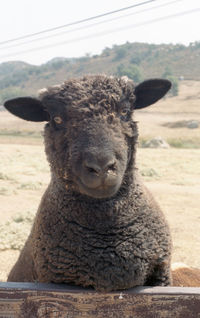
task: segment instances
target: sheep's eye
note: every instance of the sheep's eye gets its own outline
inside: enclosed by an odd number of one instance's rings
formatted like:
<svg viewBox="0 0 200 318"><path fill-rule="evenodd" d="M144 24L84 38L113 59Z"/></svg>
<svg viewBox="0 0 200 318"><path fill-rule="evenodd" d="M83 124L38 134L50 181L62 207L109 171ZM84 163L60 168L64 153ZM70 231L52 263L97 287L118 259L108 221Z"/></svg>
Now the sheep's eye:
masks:
<svg viewBox="0 0 200 318"><path fill-rule="evenodd" d="M123 120L127 120L128 116L130 112L131 111L127 108L123 108L125 109L121 109L120 114L120 118Z"/></svg>
<svg viewBox="0 0 200 318"><path fill-rule="evenodd" d="M123 109L120 111L120 115L125 116L128 114L128 109Z"/></svg>
<svg viewBox="0 0 200 318"><path fill-rule="evenodd" d="M58 117L54 117L54 121L58 124L61 124L62 122L62 118L57 116Z"/></svg>

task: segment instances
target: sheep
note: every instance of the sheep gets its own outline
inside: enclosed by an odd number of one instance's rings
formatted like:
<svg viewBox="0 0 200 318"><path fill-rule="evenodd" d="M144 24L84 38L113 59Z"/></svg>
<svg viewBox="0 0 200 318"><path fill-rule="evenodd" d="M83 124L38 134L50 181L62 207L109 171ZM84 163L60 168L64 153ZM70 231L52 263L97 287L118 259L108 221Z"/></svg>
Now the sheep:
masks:
<svg viewBox="0 0 200 318"><path fill-rule="evenodd" d="M166 286L171 284L171 272L170 268L171 254L171 238L168 225L160 208L148 190L143 184L135 164L138 133L137 123L133 118L134 110L146 107L156 102L164 96L170 88L171 84L168 80L160 79L153 79L147 80L135 86L133 82L127 78L110 77L105 75L88 75L81 78L68 80L60 85L50 87L42 91L38 98L28 97L21 97L6 101L5 108L13 114L25 120L39 122L46 121L44 132L45 149L51 170L51 181L42 198L31 232L17 261L8 277L8 281L24 282L63 283L78 285L85 287L92 287L98 291L122 290L140 285L159 286Z"/></svg>
<svg viewBox="0 0 200 318"><path fill-rule="evenodd" d="M173 286L190 287L200 287L200 268L198 268L190 267L183 263L175 263L171 265L172 271L172 276Z"/></svg>

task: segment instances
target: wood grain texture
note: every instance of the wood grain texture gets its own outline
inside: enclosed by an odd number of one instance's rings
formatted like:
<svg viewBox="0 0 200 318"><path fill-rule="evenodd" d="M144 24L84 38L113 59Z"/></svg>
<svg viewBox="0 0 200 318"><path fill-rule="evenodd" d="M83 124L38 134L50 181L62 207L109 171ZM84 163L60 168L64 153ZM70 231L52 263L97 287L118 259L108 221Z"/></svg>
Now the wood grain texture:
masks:
<svg viewBox="0 0 200 318"><path fill-rule="evenodd" d="M162 287L140 287L120 292L102 293L98 293L91 289L87 289L66 285L44 284L16 283L0 283L0 318L76 318L80 317L95 318L115 318L169 318L200 318L200 288Z"/></svg>

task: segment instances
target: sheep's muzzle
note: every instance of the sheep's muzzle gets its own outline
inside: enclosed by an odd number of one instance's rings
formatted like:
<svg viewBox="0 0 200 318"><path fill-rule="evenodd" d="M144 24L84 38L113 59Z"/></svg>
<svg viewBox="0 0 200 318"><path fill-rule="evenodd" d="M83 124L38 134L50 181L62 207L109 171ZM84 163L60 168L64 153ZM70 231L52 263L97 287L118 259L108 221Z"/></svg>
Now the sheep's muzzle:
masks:
<svg viewBox="0 0 200 318"><path fill-rule="evenodd" d="M114 154L107 154L102 152L101 154L87 153L82 161L80 170L80 174L77 180L78 187L80 192L95 198L105 198L113 196L118 190L121 184L122 178L118 168L119 163L117 159Z"/></svg>

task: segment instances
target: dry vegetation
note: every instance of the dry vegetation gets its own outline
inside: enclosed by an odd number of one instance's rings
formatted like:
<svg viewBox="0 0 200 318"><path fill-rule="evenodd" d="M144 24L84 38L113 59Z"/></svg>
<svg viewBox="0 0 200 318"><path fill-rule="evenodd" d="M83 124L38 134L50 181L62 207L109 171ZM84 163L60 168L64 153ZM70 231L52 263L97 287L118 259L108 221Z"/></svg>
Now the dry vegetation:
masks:
<svg viewBox="0 0 200 318"><path fill-rule="evenodd" d="M137 112L136 118L139 122L141 141L160 135L173 145L180 148L158 149L147 149L139 148L137 159L139 168L147 185L157 199L165 213L170 225L174 242L173 257L173 262L184 262L191 266L200 267L200 242L199 238L200 228L200 215L199 211L200 201L200 129L177 128L173 129L162 125L168 122L175 122L181 120L195 119L200 121L200 82L186 82L181 83L180 96L161 101L157 106L152 106L149 110ZM24 242L30 230L31 224L42 194L49 181L49 169L45 158L41 135L42 124L35 124L23 121L5 112L0 112L0 151L1 155L0 166L0 270L0 280L6 280L7 274L15 261Z"/></svg>

